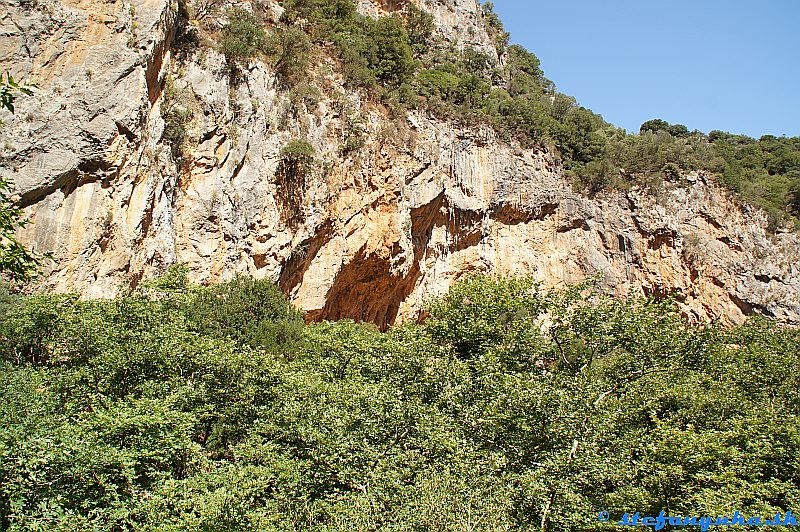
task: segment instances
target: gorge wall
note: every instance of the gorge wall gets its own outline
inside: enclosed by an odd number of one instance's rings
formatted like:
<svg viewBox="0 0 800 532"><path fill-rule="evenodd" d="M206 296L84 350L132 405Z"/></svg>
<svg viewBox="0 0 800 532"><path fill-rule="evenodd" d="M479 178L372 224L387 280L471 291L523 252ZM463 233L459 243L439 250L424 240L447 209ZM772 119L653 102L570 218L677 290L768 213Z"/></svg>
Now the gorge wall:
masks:
<svg viewBox="0 0 800 532"><path fill-rule="evenodd" d="M355 318L383 325L417 316L426 298L443 292L462 276L476 272L526 273L553 287L602 273L602 289L611 294L673 295L692 319L720 318L734 323L755 312L796 324L800 318L800 241L795 233L770 234L764 213L739 203L701 172L668 182L658 194L637 188L589 197L574 192L555 155L544 149L530 150L502 140L490 128L462 127L415 111L394 120L386 109L345 88L332 58L314 65L314 74L324 88L317 101L300 100L281 88L275 73L263 62L253 61L238 83L231 83L223 56L209 46L182 51L173 44L179 27L179 4L170 0L41 0L24 2L0 0L0 65L19 79L37 82L35 95L18 99L17 112L0 132L0 173L13 182L32 223L20 231L22 241L55 256L39 284L45 290L77 292L87 297L111 297L179 262L189 266L193 282L215 283L241 273L274 280L311 319ZM475 0L426 1L417 3L434 15L438 34L456 46L477 48L501 62ZM286 183L277 177L282 147L295 138L307 139L316 151L316 164L302 180ZM192 141L180 155L163 139L165 107L178 100L193 111L187 128ZM377 17L395 8L394 2L360 1L361 12ZM364 129L365 146L349 153L341 148L355 127ZM276 2L265 2L277 18L283 8Z"/></svg>

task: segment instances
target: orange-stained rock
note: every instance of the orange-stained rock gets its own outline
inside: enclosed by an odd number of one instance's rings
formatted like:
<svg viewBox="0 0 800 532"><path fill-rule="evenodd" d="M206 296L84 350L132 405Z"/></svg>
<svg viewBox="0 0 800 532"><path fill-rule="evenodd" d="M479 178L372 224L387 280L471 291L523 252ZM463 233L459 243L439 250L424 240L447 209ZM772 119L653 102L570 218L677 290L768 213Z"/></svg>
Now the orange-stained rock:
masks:
<svg viewBox="0 0 800 532"><path fill-rule="evenodd" d="M486 128L465 129L416 112L392 121L384 109L345 89L330 58L315 66L314 75L324 94L316 105L293 104L268 66L255 60L246 72L246 81L231 87L223 58L212 49L200 49L178 62L169 45L175 32L175 5L164 0L137 0L131 3L39 0L47 8L29 12L0 0L18 26L0 45L0 58L17 78L39 80L35 97L19 99L17 114L0 133L2 175L15 182L32 223L20 232L21 239L58 258L41 283L46 290L78 292L87 297L111 297L178 262L188 264L195 282L215 283L242 273L274 280L311 319L351 318L372 321L384 327L400 319L417 319L426 299L443 292L460 277L477 272L511 272L532 275L551 287L603 273L602 287L610 294L673 295L692 319L720 318L734 324L754 312L792 323L800 321L800 242L796 234L769 234L764 213L738 204L706 175L694 173L669 184L655 197L643 190L605 193L591 199L575 193L553 154L507 144ZM490 60L499 61L475 0L457 0L449 4L422 0L414 3L433 12L439 33L459 46L491 51ZM190 139L180 165L162 138L165 77L194 116L186 128ZM292 191L275 183L281 148L297 137L306 139L315 147L317 163ZM366 129L366 145L344 156L342 146L352 122L342 110L361 119ZM385 3L362 0L361 10L376 17L389 8Z"/></svg>

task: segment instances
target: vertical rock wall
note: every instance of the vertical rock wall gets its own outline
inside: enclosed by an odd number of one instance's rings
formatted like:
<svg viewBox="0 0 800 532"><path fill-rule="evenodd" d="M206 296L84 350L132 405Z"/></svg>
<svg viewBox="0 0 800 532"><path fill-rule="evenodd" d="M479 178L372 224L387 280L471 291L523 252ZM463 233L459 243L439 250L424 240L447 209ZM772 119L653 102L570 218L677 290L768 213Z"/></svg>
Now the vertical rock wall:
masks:
<svg viewBox="0 0 800 532"><path fill-rule="evenodd" d="M317 103L294 102L265 63L253 62L240 83L231 85L224 59L212 49L188 50L179 61L170 45L176 28L177 6L164 0L98 2L52 1L31 5L3 0L1 59L17 78L37 80L36 96L20 100L17 114L1 133L0 172L15 183L32 222L19 236L41 251L52 251L57 260L41 283L46 290L75 291L89 297L111 297L178 261L189 265L194 282L215 283L241 273L272 279L313 319L355 318L385 325L417 315L427 297L444 292L455 280L474 272L513 272L533 275L549 286L574 282L602 272L604 289L613 294L673 295L691 318L737 321L758 312L796 324L800 313L800 246L795 234L769 235L763 214L739 205L704 175L695 174L669 184L656 196L641 190L615 192L590 199L573 192L554 155L507 144L486 128L464 129L415 112L400 120L390 119L386 111L344 88L332 59L314 66L324 92ZM439 33L459 46L473 46L496 54L475 0L418 3L433 12ZM297 137L310 141L317 160L308 174L288 185L276 176L283 146ZM186 128L191 140L179 155L162 137L169 98L177 98L193 112ZM355 118L367 128L364 148L348 153L342 147ZM377 16L398 8L394 3L362 0L361 11ZM169 78L170 96L163 92Z"/></svg>

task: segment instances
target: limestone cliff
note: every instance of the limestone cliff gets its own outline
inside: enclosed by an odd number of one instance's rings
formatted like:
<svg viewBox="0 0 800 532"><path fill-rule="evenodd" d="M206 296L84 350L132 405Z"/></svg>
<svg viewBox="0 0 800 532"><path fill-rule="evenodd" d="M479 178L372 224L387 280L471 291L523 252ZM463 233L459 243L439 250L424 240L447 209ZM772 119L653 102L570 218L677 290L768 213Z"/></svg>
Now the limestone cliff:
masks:
<svg viewBox="0 0 800 532"><path fill-rule="evenodd" d="M1 132L0 173L13 181L32 222L19 236L40 251L52 251L56 259L41 284L48 290L78 292L87 297L111 297L177 262L188 264L193 281L211 284L241 273L273 279L312 318L354 318L386 325L418 314L424 301L470 272L516 272L532 274L548 285L574 282L602 271L604 289L613 294L675 295L689 317L737 322L754 312L797 324L800 314L800 242L796 234L769 234L764 214L739 203L702 173L685 176L655 196L644 190L606 193L592 199L574 192L553 154L504 142L489 128L464 128L415 112L402 119L389 119L387 110L344 88L332 59L313 68L326 87L317 102L293 99L266 64L254 60L239 83L231 84L223 57L209 46L177 54L173 42L180 13L172 0L26 0L0 0L0 63L16 77L39 83L34 97L19 100L16 115ZM438 34L459 47L476 47L500 62L476 0L417 1L434 15ZM300 182L283 183L277 174L281 148L294 138L309 139L318 161ZM168 96L191 107L190 143L180 156L162 139ZM360 0L360 11L375 17L395 9L397 2ZM353 152L340 149L356 123L365 129L365 146ZM282 7L267 2L277 17Z"/></svg>

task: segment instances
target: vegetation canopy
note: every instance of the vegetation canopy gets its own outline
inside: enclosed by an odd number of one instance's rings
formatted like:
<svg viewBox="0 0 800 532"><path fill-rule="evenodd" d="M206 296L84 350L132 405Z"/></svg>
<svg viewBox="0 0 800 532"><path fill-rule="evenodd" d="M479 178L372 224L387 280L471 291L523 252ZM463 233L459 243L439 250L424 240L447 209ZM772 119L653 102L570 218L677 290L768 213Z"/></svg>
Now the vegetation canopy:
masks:
<svg viewBox="0 0 800 532"><path fill-rule="evenodd" d="M0 528L11 530L430 530L479 529L610 530L613 526L597 521L598 507L619 518L624 512L718 515L735 508L744 514L773 516L800 504L800 380L790 369L800 363L799 334L756 320L732 329L686 323L669 301L613 300L597 295L590 283L550 292L529 279L472 277L430 303L428 322L395 327L386 332L349 321L308 325L269 282L240 278L210 289L188 284L185 270L178 269L115 301L83 301L68 295L33 296L5 303L0 321Z"/></svg>

